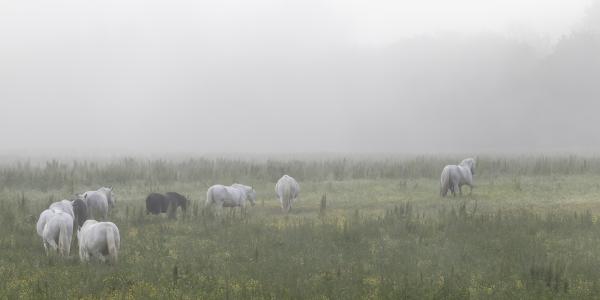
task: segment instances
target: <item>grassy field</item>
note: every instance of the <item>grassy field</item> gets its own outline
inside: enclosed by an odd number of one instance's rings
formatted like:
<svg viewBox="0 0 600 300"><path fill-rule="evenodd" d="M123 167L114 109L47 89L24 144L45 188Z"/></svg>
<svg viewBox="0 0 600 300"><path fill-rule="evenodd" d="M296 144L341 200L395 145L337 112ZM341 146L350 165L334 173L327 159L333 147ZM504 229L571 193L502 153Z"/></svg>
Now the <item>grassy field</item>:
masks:
<svg viewBox="0 0 600 300"><path fill-rule="evenodd" d="M573 156L545 156L479 157L474 194L445 199L439 198L439 173L445 164L458 161L461 157L366 157L289 160L241 159L146 160L130 158L104 162L8 162L0 166L0 298L78 298L289 299L357 299L402 298L415 299L598 298L600 290L600 158ZM73 193L103 186L114 185L118 205L109 218L120 228L122 245L117 265L81 264L76 256L77 242L74 238L70 258L46 257L35 227L37 216L51 202L70 197ZM253 185L258 193L257 205L247 210L215 216L203 207L206 188L215 183L229 184L235 181ZM179 213L177 220L144 214L144 199L149 192L177 191L189 197L193 204L186 214ZM301 196L290 215L281 213L273 191L274 182L285 172L297 178L302 188ZM321 200L326 195L326 209L321 208Z"/></svg>

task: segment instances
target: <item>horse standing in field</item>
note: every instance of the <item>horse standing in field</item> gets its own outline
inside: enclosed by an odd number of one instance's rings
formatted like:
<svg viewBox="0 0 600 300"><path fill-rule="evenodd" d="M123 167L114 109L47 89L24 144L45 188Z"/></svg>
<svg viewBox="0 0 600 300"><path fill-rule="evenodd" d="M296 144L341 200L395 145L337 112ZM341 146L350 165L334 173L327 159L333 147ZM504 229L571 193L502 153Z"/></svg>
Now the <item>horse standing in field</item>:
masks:
<svg viewBox="0 0 600 300"><path fill-rule="evenodd" d="M79 254L81 262L88 262L92 256L103 262L108 260L114 263L117 261L118 255L118 251L120 248L120 235L117 226L111 222L99 222L95 220L87 220L77 233L79 244Z"/></svg>
<svg viewBox="0 0 600 300"><path fill-rule="evenodd" d="M459 165L449 165L445 166L441 173L440 188L440 196L445 197L450 189L453 196L456 196L457 189L459 192L462 196L462 186L467 184L470 188L470 193L472 193L473 185L473 177L475 173L475 169L476 161L472 158L467 158L462 161Z"/></svg>
<svg viewBox="0 0 600 300"><path fill-rule="evenodd" d="M86 204L88 209L88 216L92 219L98 219L107 220L109 210L115 206L116 202L112 187L102 187L95 191L89 191L84 193L80 196Z"/></svg>
<svg viewBox="0 0 600 300"><path fill-rule="evenodd" d="M50 208L43 211L41 214L36 227L38 235L42 238L43 244L47 255L49 255L51 251L57 252L63 256L68 256L70 252L71 239L73 232L73 218L70 214L59 209L54 209Z"/></svg>
<svg viewBox="0 0 600 300"><path fill-rule="evenodd" d="M298 196L300 191L300 187L298 183L295 179L287 175L283 175L277 182L275 186L275 191L279 200L281 204L282 210L283 212L288 213L292 208L292 203L296 200Z"/></svg>
<svg viewBox="0 0 600 300"><path fill-rule="evenodd" d="M224 207L239 207L243 208L246 206L246 202L250 202L253 207L255 205L256 197L256 192L252 187L236 183L230 186L218 185L213 185L207 189L206 206L216 206L220 209Z"/></svg>
<svg viewBox="0 0 600 300"><path fill-rule="evenodd" d="M36 226L37 234L42 238L44 247L48 255L50 250L58 251L62 255L68 256L70 251L70 244L74 226L81 227L87 218L87 209L85 204L80 198L72 201L64 200L52 203L49 208L43 211L38 219Z"/></svg>
<svg viewBox="0 0 600 300"><path fill-rule="evenodd" d="M157 193L152 193L146 197L146 204L147 214L151 213L154 214L166 213L170 206L175 211L179 206L185 214L189 200L181 194L174 192L168 192L164 195Z"/></svg>

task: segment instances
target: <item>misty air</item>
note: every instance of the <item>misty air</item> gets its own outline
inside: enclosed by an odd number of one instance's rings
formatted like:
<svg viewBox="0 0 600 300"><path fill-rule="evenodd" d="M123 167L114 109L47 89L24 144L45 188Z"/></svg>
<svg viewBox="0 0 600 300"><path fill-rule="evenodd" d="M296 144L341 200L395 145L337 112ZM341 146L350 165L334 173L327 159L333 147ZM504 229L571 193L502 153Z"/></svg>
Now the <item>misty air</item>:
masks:
<svg viewBox="0 0 600 300"><path fill-rule="evenodd" d="M0 299L464 299L595 299L600 292L600 117L600 2L596 0L504 1L271 0L141 1L7 0L0 4Z"/></svg>

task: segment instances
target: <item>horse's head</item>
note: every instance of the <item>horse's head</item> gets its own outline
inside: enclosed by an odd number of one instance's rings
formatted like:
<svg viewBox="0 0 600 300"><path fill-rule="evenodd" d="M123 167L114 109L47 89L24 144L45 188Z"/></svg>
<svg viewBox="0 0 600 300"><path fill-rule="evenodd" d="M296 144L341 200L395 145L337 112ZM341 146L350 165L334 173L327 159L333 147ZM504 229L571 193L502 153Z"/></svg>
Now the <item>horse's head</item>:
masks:
<svg viewBox="0 0 600 300"><path fill-rule="evenodd" d="M247 200L249 200L252 206L255 206L256 202L256 192L252 187L246 192Z"/></svg>
<svg viewBox="0 0 600 300"><path fill-rule="evenodd" d="M187 209L187 207L190 201L187 197L183 197L183 199L179 199L179 206L181 206L182 210L185 212Z"/></svg>
<svg viewBox="0 0 600 300"><path fill-rule="evenodd" d="M475 159L471 158L467 158L462 161L460 165L465 166L467 166L471 172L472 175L475 175L475 169L476 163Z"/></svg>
<svg viewBox="0 0 600 300"><path fill-rule="evenodd" d="M104 193L107 199L108 203L111 208L115 206L116 204L116 197L113 191L112 185L111 187L103 187L98 190L99 191Z"/></svg>

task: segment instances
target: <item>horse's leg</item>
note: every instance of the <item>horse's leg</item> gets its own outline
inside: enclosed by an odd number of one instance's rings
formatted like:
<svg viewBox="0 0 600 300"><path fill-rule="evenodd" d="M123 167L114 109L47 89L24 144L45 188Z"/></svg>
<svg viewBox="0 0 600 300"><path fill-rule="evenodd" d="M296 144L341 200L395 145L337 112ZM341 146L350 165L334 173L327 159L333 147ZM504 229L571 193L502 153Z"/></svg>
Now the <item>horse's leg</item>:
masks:
<svg viewBox="0 0 600 300"><path fill-rule="evenodd" d="M89 262L92 256L92 254L89 250L85 249L84 250L84 260L85 262Z"/></svg>
<svg viewBox="0 0 600 300"><path fill-rule="evenodd" d="M80 259L82 262L86 262L85 256L85 252L83 247L80 246L79 249L79 255ZM81 242L80 240L79 242Z"/></svg>
<svg viewBox="0 0 600 300"><path fill-rule="evenodd" d="M473 186L474 185L470 184L469 183L470 191L469 195L472 195L473 187Z"/></svg>

